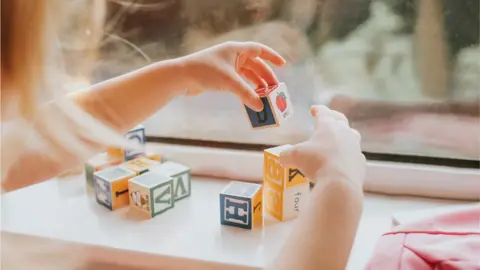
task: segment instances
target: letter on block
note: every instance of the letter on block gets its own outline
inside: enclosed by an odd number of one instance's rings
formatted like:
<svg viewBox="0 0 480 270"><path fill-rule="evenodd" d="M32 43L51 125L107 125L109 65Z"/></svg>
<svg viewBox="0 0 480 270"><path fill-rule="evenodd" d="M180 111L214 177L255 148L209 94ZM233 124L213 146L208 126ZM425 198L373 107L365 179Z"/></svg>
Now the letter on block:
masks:
<svg viewBox="0 0 480 270"><path fill-rule="evenodd" d="M158 162L141 156L134 159L125 162L121 164L121 167L125 168L129 170L133 171L139 175L147 172L153 167L161 163Z"/></svg>
<svg viewBox="0 0 480 270"><path fill-rule="evenodd" d="M143 125L138 125L137 127L131 130L125 135L126 139L130 140L135 141L142 145L146 144L146 140L145 129ZM135 158L139 156L144 154L144 150L125 150L124 153L124 159L127 161Z"/></svg>
<svg viewBox="0 0 480 270"><path fill-rule="evenodd" d="M108 153L101 153L89 160L85 163L85 175L88 185L93 186L94 182L94 173L101 170L114 166L121 164L123 160L123 158L113 157L106 154Z"/></svg>
<svg viewBox="0 0 480 270"><path fill-rule="evenodd" d="M150 217L154 217L174 207L175 202L173 193L174 187L172 178L165 175L152 172L148 172L135 177L129 180L130 206L135 208L143 212Z"/></svg>
<svg viewBox="0 0 480 270"><path fill-rule="evenodd" d="M274 127L278 126L282 122L288 119L293 113L293 106L286 86L283 82L276 86L271 86L266 89L262 89L256 90L262 101L264 106L264 110L260 112L254 111L246 106L245 106L247 114L253 129L257 129L269 127Z"/></svg>
<svg viewBox="0 0 480 270"><path fill-rule="evenodd" d="M298 169L291 167L283 167L280 165L279 158L281 152L291 147L291 145L284 145L264 150L264 177L263 181L264 187L264 196L266 212L275 218L281 221L284 221L296 218L306 204L307 199L310 189L310 185L308 180Z"/></svg>
<svg viewBox="0 0 480 270"><path fill-rule="evenodd" d="M174 162L168 161L152 168L151 167L151 171L156 173L163 174L173 178L174 196L175 200L177 201L184 198L190 196L191 192L191 172L190 168L180 164Z"/></svg>
<svg viewBox="0 0 480 270"><path fill-rule="evenodd" d="M128 182L131 178L136 176L136 173L120 167L116 166L117 167L111 167L94 173L94 186L96 197L96 201L100 204L106 207L111 210L113 210L129 205L128 186Z"/></svg>
<svg viewBox="0 0 480 270"><path fill-rule="evenodd" d="M221 224L247 229L252 229L262 227L263 223L262 185L258 184L233 181L220 193L220 214Z"/></svg>

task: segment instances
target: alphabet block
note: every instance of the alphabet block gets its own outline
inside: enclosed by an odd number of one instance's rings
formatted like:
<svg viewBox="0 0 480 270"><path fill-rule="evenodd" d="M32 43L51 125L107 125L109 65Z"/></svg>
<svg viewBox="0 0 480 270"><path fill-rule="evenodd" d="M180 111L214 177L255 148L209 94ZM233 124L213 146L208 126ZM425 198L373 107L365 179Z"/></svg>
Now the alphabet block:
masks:
<svg viewBox="0 0 480 270"><path fill-rule="evenodd" d="M173 180L171 177L153 172L148 172L130 179L128 184L130 196L130 206L135 208L143 212L152 218L174 207L174 202L175 204L173 189L174 191Z"/></svg>
<svg viewBox="0 0 480 270"><path fill-rule="evenodd" d="M141 156L134 159L125 162L121 164L121 167L123 167L134 172L138 175L148 172L151 168L161 163L158 162Z"/></svg>
<svg viewBox="0 0 480 270"><path fill-rule="evenodd" d="M93 186L94 184L94 173L103 169L121 164L123 160L122 158L114 157L107 155L107 153L102 153L98 155L89 160L85 163L85 174L86 180L88 185Z"/></svg>
<svg viewBox="0 0 480 270"><path fill-rule="evenodd" d="M176 201L190 196L191 192L191 172L190 168L180 164L174 162L168 161L152 168L151 171L156 173L163 174L173 178L174 193L174 197Z"/></svg>
<svg viewBox="0 0 480 270"><path fill-rule="evenodd" d="M265 208L267 213L279 220L284 221L296 218L303 208L305 206L310 189L309 181L297 168L291 167L283 167L280 165L279 158L281 152L291 147L291 145L285 145L267 149L264 152L264 179L263 177Z"/></svg>
<svg viewBox="0 0 480 270"><path fill-rule="evenodd" d="M245 106L248 118L250 122L253 129L256 129L279 126L282 122L288 119L293 113L293 106L285 83L281 83L278 85L256 90L262 101L264 106L264 110L260 112L256 112L246 106Z"/></svg>
<svg viewBox="0 0 480 270"><path fill-rule="evenodd" d="M107 148L107 152L109 156L117 158L121 158L125 161L130 160L142 155L145 155L145 151L142 149L136 149L132 150L128 149L124 149L117 147L112 146ZM127 140L135 141L142 145L146 144L146 140L145 129L143 125L138 125L138 126L129 131L124 135Z"/></svg>
<svg viewBox="0 0 480 270"><path fill-rule="evenodd" d="M220 216L221 224L231 226L247 229L251 229L258 228L263 226L262 186L263 185L258 184L233 181L220 193Z"/></svg>
<svg viewBox="0 0 480 270"><path fill-rule="evenodd" d="M121 167L115 166L117 167L111 167L94 173L94 186L96 198L97 202L111 210L113 210L129 205L128 186L128 181L137 174Z"/></svg>
<svg viewBox="0 0 480 270"><path fill-rule="evenodd" d="M162 162L162 158L161 157L158 153L148 151L145 153L145 157L147 157L149 159L156 161L160 163Z"/></svg>

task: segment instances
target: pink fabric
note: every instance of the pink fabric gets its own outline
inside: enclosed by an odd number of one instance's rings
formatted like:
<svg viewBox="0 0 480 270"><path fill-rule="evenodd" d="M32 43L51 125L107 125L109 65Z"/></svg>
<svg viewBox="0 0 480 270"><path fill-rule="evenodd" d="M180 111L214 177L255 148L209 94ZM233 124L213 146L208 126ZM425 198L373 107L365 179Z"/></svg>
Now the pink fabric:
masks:
<svg viewBox="0 0 480 270"><path fill-rule="evenodd" d="M447 213L412 223L398 226L394 231L384 234L379 240L372 257L365 269L372 270L480 270L480 204L471 208Z"/></svg>

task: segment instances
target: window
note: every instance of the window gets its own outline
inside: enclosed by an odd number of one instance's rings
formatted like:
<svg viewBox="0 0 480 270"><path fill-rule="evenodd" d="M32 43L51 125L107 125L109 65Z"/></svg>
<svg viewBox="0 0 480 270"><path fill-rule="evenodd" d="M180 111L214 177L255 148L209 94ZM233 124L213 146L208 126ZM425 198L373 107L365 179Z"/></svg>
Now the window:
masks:
<svg viewBox="0 0 480 270"><path fill-rule="evenodd" d="M354 1L340 0L142 0L111 0L105 2L91 1L87 9L95 11L88 17L72 16L71 24L77 32L89 33L88 26L72 23L88 19L95 22L106 21L100 49L94 56L95 64L90 83L101 81L143 66L151 62L181 56L226 41L258 41L270 46L287 58L289 66L275 71L279 78L287 84L295 109L294 117L282 127L257 131L251 129L242 105L230 94L208 93L197 97L177 99L146 122L147 134L152 137L223 142L253 145L273 145L297 142L307 138L314 124L308 113L309 106L320 103L345 113L353 125L363 136L363 149L374 157L389 155L393 157L404 156L411 160L415 157L462 160L470 167L478 168L480 159L480 75L479 0L360 0ZM92 52L85 46L70 43L65 49L70 74L78 80L79 66L72 64L77 55Z"/></svg>

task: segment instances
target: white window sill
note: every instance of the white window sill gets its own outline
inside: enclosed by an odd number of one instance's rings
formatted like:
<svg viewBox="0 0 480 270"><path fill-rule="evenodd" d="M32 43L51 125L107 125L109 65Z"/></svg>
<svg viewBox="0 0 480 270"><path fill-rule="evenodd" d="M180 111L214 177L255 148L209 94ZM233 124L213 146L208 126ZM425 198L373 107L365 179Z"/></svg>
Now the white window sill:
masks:
<svg viewBox="0 0 480 270"><path fill-rule="evenodd" d="M460 169L436 166L395 163L391 162L381 162L369 161L367 165L367 175L364 187L365 191L393 195L419 196L436 198L461 200L480 201L480 169ZM223 149L154 143L148 146L167 158L189 166L195 175L232 179L237 179L245 181L260 182L263 177L263 152Z"/></svg>
<svg viewBox="0 0 480 270"><path fill-rule="evenodd" d="M247 269L260 269L273 258L287 237L293 221L282 223L271 222L262 230L251 231L220 225L218 195L228 182L224 179L218 179L195 177L192 186L192 196L179 202L173 209L148 221L139 221L129 217L127 208L112 212L97 204L94 199L92 191L86 188L83 176L74 176L63 179L56 179L7 194L2 196L2 256L4 269L39 269L40 264L50 270L61 269L72 269L71 264L82 263L86 269L119 269L117 266L110 268L106 265L118 264L137 269L180 269L184 270ZM367 194L365 198L365 206L358 233L347 270L360 270L366 264L379 236L391 228L393 214L400 211L422 209L439 206L463 204L465 202ZM56 268L47 263L55 264Z"/></svg>

